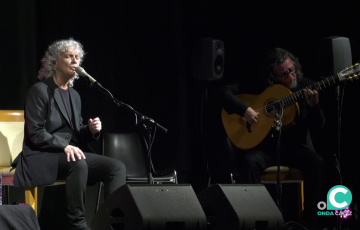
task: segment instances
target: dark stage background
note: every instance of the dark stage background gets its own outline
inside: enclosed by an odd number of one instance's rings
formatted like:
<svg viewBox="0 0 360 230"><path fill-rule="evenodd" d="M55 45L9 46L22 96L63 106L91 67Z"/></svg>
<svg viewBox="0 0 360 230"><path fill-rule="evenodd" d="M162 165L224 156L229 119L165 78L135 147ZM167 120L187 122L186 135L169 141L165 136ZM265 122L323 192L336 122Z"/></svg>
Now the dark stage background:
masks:
<svg viewBox="0 0 360 230"><path fill-rule="evenodd" d="M204 86L209 88L210 100L213 92L221 85L239 80L249 85L258 73L261 57L269 48L280 47L287 49L299 57L305 76L315 81L319 80L317 45L322 38L330 36L341 36L350 38L354 64L360 59L360 40L358 18L356 7L335 1L328 1L326 5L314 2L310 4L289 2L281 5L273 1L267 3L236 1L103 1L92 4L84 1L49 1L41 0L33 1L20 0L16 1L1 1L0 6L0 58L1 96L0 109L22 109L27 89L36 82L41 58L50 43L56 40L72 37L82 43L87 53L82 66L118 99L130 105L140 112L154 119L169 130L166 134L158 130L153 147L153 156L155 167L159 169L174 167L179 173L180 183L192 183L196 192L201 191L206 183L206 176L201 147L201 104ZM347 83L344 96L343 109L341 149L341 167L343 183L352 191L354 199L358 199L360 181L356 181L359 164L358 132L360 123L358 119L359 91L359 82ZM125 109L116 107L112 101L87 85L84 79L78 79L74 87L82 95L83 119L99 116L103 124L103 132L128 132L134 130L134 116ZM193 79L191 71L192 44L195 38L208 37L223 40L225 45L225 74L222 80L206 83ZM315 137L317 151L324 157L326 164L326 186L324 193L324 201L329 188L340 183L334 162L337 133L335 91L331 89L320 93L320 99L327 118L327 123L321 135ZM220 123L220 114L208 114L210 125ZM93 146L100 153L100 143Z"/></svg>

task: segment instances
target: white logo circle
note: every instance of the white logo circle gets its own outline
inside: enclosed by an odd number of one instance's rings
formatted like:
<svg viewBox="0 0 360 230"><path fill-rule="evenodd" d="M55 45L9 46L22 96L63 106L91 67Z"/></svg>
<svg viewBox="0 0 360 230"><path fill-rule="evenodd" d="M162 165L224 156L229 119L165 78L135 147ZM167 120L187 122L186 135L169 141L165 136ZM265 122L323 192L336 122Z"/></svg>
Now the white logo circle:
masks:
<svg viewBox="0 0 360 230"><path fill-rule="evenodd" d="M325 202L324 201L320 201L322 202L319 202L317 206L319 210L325 210L326 208L327 207Z"/></svg>

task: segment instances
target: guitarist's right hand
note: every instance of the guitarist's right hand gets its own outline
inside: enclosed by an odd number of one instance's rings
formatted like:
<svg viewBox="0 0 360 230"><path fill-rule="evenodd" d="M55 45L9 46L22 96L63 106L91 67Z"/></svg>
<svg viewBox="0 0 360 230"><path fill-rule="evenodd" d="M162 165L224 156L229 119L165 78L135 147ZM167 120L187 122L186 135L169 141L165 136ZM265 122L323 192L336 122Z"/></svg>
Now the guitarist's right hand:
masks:
<svg viewBox="0 0 360 230"><path fill-rule="evenodd" d="M258 118L259 112L255 112L251 107L248 107L244 114L244 117L246 121L250 124L252 124L256 123Z"/></svg>

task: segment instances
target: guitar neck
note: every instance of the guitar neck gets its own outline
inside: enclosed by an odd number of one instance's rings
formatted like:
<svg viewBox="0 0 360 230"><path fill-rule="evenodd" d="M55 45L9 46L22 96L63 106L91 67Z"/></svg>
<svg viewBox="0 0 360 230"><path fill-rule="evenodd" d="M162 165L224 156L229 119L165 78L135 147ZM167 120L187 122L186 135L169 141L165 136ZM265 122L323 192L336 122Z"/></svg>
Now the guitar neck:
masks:
<svg viewBox="0 0 360 230"><path fill-rule="evenodd" d="M342 80L339 76L339 74L337 74L330 77L324 79L314 84L304 88L305 89L315 90L319 91L325 89L330 86L333 85L335 85L341 82ZM304 98L305 98L305 95L303 90L299 90L279 100L283 108L287 107L299 101Z"/></svg>
<svg viewBox="0 0 360 230"><path fill-rule="evenodd" d="M334 84L336 84L344 80L355 79L359 78L360 72L360 67L359 63L356 63L356 64L334 75L305 88L306 89L315 90L319 91ZM279 100L280 104L284 108L293 104L299 101L305 97L303 90L300 90L290 95Z"/></svg>

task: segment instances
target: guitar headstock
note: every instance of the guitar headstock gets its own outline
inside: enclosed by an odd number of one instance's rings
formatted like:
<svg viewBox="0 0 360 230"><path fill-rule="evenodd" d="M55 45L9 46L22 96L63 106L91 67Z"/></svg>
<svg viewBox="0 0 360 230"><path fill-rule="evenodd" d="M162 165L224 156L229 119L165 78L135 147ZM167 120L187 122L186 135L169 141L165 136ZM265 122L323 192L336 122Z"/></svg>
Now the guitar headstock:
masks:
<svg viewBox="0 0 360 230"><path fill-rule="evenodd" d="M340 81L345 80L349 80L358 79L358 78L360 75L360 67L359 63L357 63L350 67L349 67L342 71L338 73L338 78L339 76Z"/></svg>

